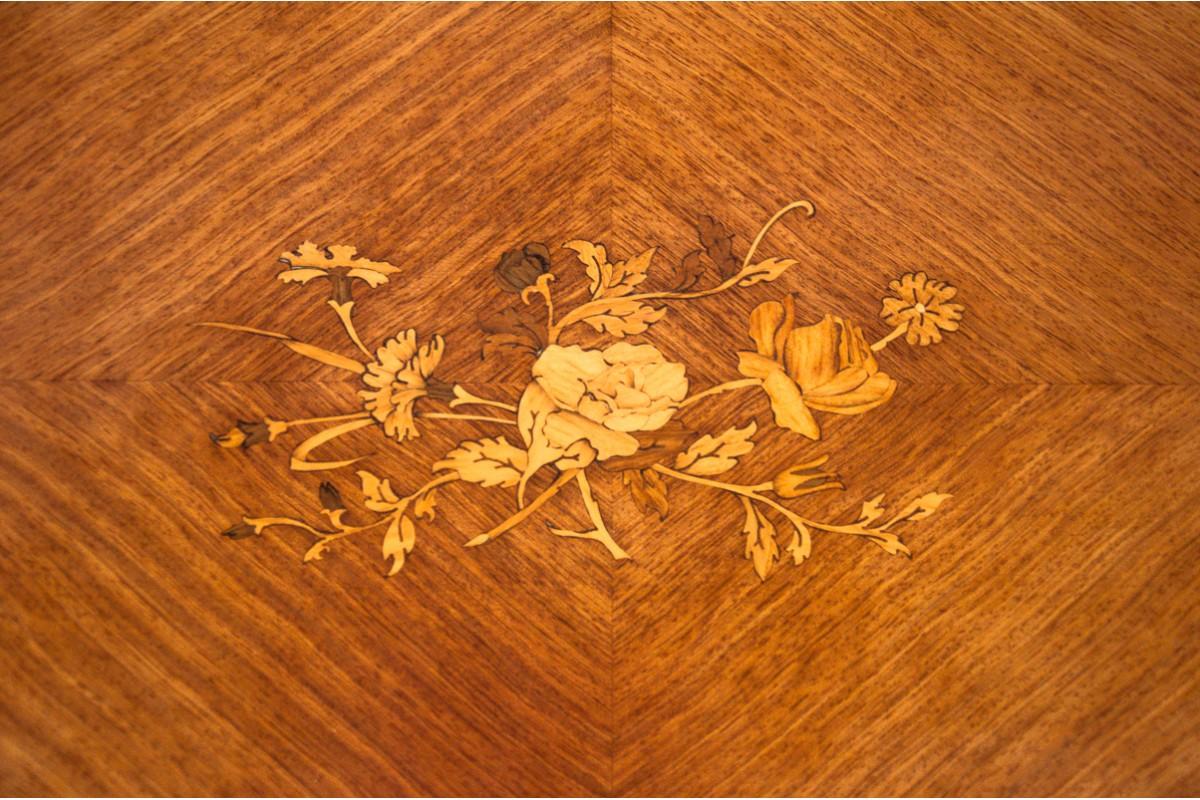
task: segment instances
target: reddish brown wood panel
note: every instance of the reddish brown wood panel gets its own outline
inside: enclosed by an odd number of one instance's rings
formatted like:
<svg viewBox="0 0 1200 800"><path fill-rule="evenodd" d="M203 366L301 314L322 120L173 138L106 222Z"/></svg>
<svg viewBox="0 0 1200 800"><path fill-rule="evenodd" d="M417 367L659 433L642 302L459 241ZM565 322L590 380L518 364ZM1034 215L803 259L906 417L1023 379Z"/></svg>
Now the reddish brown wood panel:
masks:
<svg viewBox="0 0 1200 800"><path fill-rule="evenodd" d="M665 529L652 529L630 517L626 542L638 564L619 571L615 606L618 756L615 782L619 792L643 794L888 795L1188 793L1196 782L1197 679L1196 536L1200 495L1190 481L1164 493L1165 475L1195 475L1200 463L1188 417L1197 410L1188 387L908 386L885 413L851 421L827 441L839 472L852 477L846 493L810 503L818 518L853 518L856 500L886 489L904 476L955 494L946 509L904 538L915 553L911 561L892 558L868 543L817 536L811 561L779 572L761 586L736 555L742 537L736 524L715 529L711 520L736 520L736 502L697 487L672 487L674 513ZM757 442L784 466L805 454L778 436ZM912 436L928 418L943 426L937 435ZM679 529L697 532L683 541L670 533Z"/></svg>
<svg viewBox="0 0 1200 800"><path fill-rule="evenodd" d="M403 268L385 295L363 296L356 316L373 337L434 323L453 343L447 366L466 364L482 385L527 373L528 364L481 363L474 309L497 294L488 272L500 250L537 236L563 240L581 230L602 237L607 223L609 13L607 7L426 5L311 7L63 6L0 8L6 50L0 81L6 104L0 153L0 234L8 243L0 285L3 376L0 552L5 585L0 712L0 792L28 794L592 794L608 788L611 742L608 566L586 549L562 548L547 558L533 541L472 553L460 544L480 519L443 517L435 538L423 538L424 579L392 584L382 579L377 546L339 550L315 569L299 563L306 544L296 535L233 543L218 534L245 514L310 511L321 475L297 480L271 452L219 450L206 437L244 414L319 414L356 400L354 387L327 368L194 323L219 318L287 329L329 347L337 342L315 288L279 286L277 257L306 238L348 241ZM384 453L372 463L400 475L453 446L448 432L426 431L423 455ZM499 498L458 499L481 514ZM349 495L354 474L331 477Z"/></svg>
<svg viewBox="0 0 1200 800"><path fill-rule="evenodd" d="M812 222L788 222L775 239L778 250L812 265L789 274L786 288L803 294L816 307L857 314L872 306L889 277L920 268L952 279L970 303L970 318L955 346L916 352L906 379L925 382L1188 383L1197 370L1197 275L1193 234L1200 222L1195 177L1200 137L1197 35L1200 19L1194 6L841 6L805 8L684 5L617 7L614 22L614 234L621 243L660 242L678 252L694 246L690 226L698 213L712 213L748 238L774 209L798 195L815 199L819 213ZM734 318L743 318L760 296L749 292L735 298ZM689 327L699 352L720 346Z"/></svg>
<svg viewBox="0 0 1200 800"><path fill-rule="evenodd" d="M1200 792L1199 440L1194 430L1200 327L1200 13L1195 6L1071 5L488 4L183 6L13 5L0 9L6 52L0 67L0 234L6 242L0 274L0 578L0 792L12 794L712 795L1193 794ZM405 571L385 581L377 542L348 541L316 564L300 564L307 542L286 532L237 542L218 535L245 514L311 513L322 479L352 494L354 472L289 473L285 449L221 450L207 439L239 417L296 419L355 407L357 384L267 341L194 326L215 319L286 331L331 350L343 346L318 289L277 283L278 255L305 239L348 243L402 268L385 287L356 296L355 322L373 342L409 327L447 337L443 371L513 402L529 380L529 358L479 358L478 313L502 300L489 272L502 252L531 241L603 240L623 258L658 244L665 263L695 248L698 216L717 216L744 246L775 209L804 196L818 207L814 219L786 218L761 251L801 260L779 281L673 307L645 338L687 368L693 392L735 378L751 308L791 291L805 323L829 312L859 321L873 339L889 332L876 315L889 279L919 269L955 283L967 311L961 330L940 346L886 350L896 397L869 415L823 419L818 443L774 429L765 395L728 395L693 418L715 427L757 420L754 456L729 475L745 481L826 453L847 490L813 495L802 507L822 519L848 519L878 491L896 502L935 488L954 497L906 537L911 561L852 538L815 534L813 558L759 580L743 556L736 500L701 486L670 483L666 521L637 510L616 473L599 472L592 485L629 562L613 562L596 543L554 539L543 523L584 524L575 499L556 497L540 516L482 548L460 545L510 512L509 498L469 486L448 488ZM330 447L333 454L368 451L370 468L415 486L464 431L432 421L402 450L364 429ZM556 283L582 294L580 268L555 251Z"/></svg>
<svg viewBox="0 0 1200 800"><path fill-rule="evenodd" d="M861 500L896 486L935 486L955 497L923 530L906 537L916 556L907 564L861 542L817 538L811 562L760 587L733 550L741 532L708 533L713 518L737 519L728 499L696 487L680 487L671 529L706 533L683 540L628 518L637 567L619 570L616 599L616 792L657 794L1188 794L1200 789L1200 696L1195 554L1200 447L1189 411L1198 358L1200 127L1200 15L1195 7L888 5L821 6L616 6L614 16L614 236L623 243L660 242L677 254L695 245L688 226L703 209L750 237L770 209L799 194L817 200L816 219L784 221L766 252L802 258L782 280L721 301L729 325L715 326L709 309L679 308L663 351L725 380L745 339L744 319L755 303L791 290L815 321L827 309L859 318L877 336L887 331L873 316L888 278L917 269L954 281L968 312L952 346L888 349L888 371L902 382L891 404L867 416L835 420L818 446L758 438L758 453L774 453L779 467L825 452L848 484L845 495L814 495L815 513L852 518ZM725 405L727 418L770 420L765 402Z"/></svg>

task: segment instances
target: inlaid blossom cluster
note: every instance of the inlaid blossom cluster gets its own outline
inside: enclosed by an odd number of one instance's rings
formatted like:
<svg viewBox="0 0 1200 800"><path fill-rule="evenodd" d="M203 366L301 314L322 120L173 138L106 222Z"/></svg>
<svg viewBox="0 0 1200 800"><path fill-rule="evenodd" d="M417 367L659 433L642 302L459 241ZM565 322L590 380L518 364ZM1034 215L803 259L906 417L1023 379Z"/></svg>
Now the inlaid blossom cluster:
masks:
<svg viewBox="0 0 1200 800"><path fill-rule="evenodd" d="M467 540L468 547L490 542L541 511L547 501L569 485L575 485L590 526L580 531L548 523L553 536L598 541L615 559L629 558L608 526L588 480L597 468L620 473L631 501L648 514L669 517L671 482L690 483L729 494L740 505L742 553L763 581L786 556L798 565L810 556L814 533L859 536L894 554L909 554L895 529L933 514L949 495L928 491L888 515L881 494L864 502L854 518L840 524L809 519L789 504L816 492L845 490L844 482L827 467L828 455L817 455L757 483L734 483L722 477L754 451L758 422L745 418L718 432L691 429L688 412L718 394L746 390L764 393L774 425L809 442L820 440L826 415L856 416L884 406L897 390L897 382L878 363L888 344L902 337L911 345L928 346L957 330L964 311L953 287L917 271L892 281L880 315L894 330L873 343L861 325L846 317L805 309L792 294L761 303L750 314L747 331L754 349L738 351L731 380L695 392L684 364L671 362L652 343L635 341L664 319L670 303L693 301L780 278L796 261L755 256L770 228L791 211L814 212L810 203L800 200L782 209L761 229L744 255L738 254L733 235L709 216L697 225L698 247L662 276L652 269L658 247L619 261L601 244L578 239L565 244L574 265L557 269L550 248L536 241L503 253L493 271L499 289L514 297L514 305L480 319L486 357L530 358L528 386L513 398L488 397L435 375L448 343L438 334L420 337L415 329L402 330L371 349L353 324L354 281L378 288L402 271L390 263L361 258L353 247L304 244L281 259L288 267L278 276L285 284L327 280L332 290L327 302L363 359L335 353L284 334L225 323L204 324L277 340L297 354L361 376L356 408L298 420L243 421L213 440L222 447L242 448L271 443L298 427L319 428L292 449L290 464L295 471L337 471L358 463L363 457L327 460L314 455L319 448L352 431L375 426L393 445L402 447L428 424L492 423L500 435L464 440L431 465L432 476L407 494L396 491L391 480L359 467L356 474L363 504L352 513L333 481L323 482L318 495L322 518L318 524L293 516L247 516L225 533L232 538L250 538L273 526L298 530L313 539L304 560L319 560L338 540L370 530L382 533L381 550L389 575L401 570L416 545L418 522L433 520L439 488L457 481L511 494L513 514ZM575 271L588 282L588 298L568 308L556 307L554 283L561 273ZM579 328L612 340L602 345L561 342ZM550 484L531 497L530 480L546 470Z"/></svg>

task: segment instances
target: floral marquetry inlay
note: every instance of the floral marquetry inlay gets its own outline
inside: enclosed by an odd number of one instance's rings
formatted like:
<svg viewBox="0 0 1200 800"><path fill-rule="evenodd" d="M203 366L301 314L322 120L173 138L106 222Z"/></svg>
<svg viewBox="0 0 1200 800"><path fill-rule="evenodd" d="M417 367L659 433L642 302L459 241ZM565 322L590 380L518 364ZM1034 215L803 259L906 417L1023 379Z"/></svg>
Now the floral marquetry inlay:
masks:
<svg viewBox="0 0 1200 800"><path fill-rule="evenodd" d="M463 441L431 465L429 479L412 489L360 467L356 473L361 506L347 522L348 508L339 489L327 480L318 489L321 517L249 516L224 533L231 538L249 538L273 527L293 528L312 538L304 561L318 560L341 539L362 533L378 538L388 576L399 572L416 545L418 527L433 519L439 488L456 481L510 494L513 512L465 541L470 548L490 542L535 515L549 499L573 484L592 527L574 531L546 521L553 536L598 541L616 560L629 557L607 525L588 478L596 468L620 472L630 500L646 514L669 517L671 481L689 482L738 497L743 519L728 526L744 539L743 554L763 581L784 557L799 565L811 555L814 534L861 536L891 554L909 555L897 529L933 514L948 495L930 491L888 513L881 495L868 499L843 522L818 521L800 513L798 501L810 494L846 488L823 454L749 485L720 480L755 448L756 421L734 419L725 430L695 430L687 426L688 411L721 393L761 391L769 401L775 425L794 435L818 442L826 415L860 415L886 404L898 387L879 362L889 344L901 338L911 345L932 345L957 328L964 308L953 301L956 289L919 271L892 281L878 316L893 330L873 342L857 321L802 307L790 294L758 305L746 321L751 350L738 351L729 382L698 389L689 382L686 365L668 360L654 344L634 341L664 319L670 302L693 301L776 279L797 262L788 258L756 258L770 228L792 210L813 215L812 204L800 200L782 209L760 230L744 256L736 254L733 238L719 222L704 216L697 227L700 247L662 276L653 268L657 247L620 260L602 244L581 240L566 242L578 278L587 282L587 298L567 308L556 307L550 248L535 242L503 254L493 272L500 288L515 297L510 307L481 320L485 357L532 358L528 384L518 398L488 397L436 373L448 342L440 335L403 330L368 348L354 325L354 281L379 288L400 270L392 264L360 257L354 247L305 244L281 257L283 283L329 282L329 304L359 356L351 357L300 341L286 334L227 323L203 324L276 340L299 355L362 376L354 406L337 413L297 420L241 421L213 442L230 449L273 443L297 429L314 430L292 447L289 466L296 471L330 471L351 467L363 458L324 460L316 454L323 445L354 430L375 426L392 445L402 447L427 425L451 425L465 421L495 424L498 435ZM561 342L568 330L579 324L610 341L597 347ZM529 482L546 469L550 484L539 492Z"/></svg>

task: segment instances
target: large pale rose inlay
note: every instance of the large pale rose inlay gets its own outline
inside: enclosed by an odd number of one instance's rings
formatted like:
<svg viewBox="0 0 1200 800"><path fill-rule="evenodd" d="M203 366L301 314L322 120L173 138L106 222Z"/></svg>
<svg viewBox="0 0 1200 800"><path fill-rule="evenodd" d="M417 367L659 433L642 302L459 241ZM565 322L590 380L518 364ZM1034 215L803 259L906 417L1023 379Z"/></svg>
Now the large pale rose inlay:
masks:
<svg viewBox="0 0 1200 800"><path fill-rule="evenodd" d="M667 361L658 349L648 344L636 345L620 342L599 351L575 346L552 345L546 348L532 368L533 381L524 392L518 408L518 424L530 456L525 478L552 462L562 469L635 453L640 445L633 432L657 430L667 424L687 394L688 386L684 365Z"/></svg>

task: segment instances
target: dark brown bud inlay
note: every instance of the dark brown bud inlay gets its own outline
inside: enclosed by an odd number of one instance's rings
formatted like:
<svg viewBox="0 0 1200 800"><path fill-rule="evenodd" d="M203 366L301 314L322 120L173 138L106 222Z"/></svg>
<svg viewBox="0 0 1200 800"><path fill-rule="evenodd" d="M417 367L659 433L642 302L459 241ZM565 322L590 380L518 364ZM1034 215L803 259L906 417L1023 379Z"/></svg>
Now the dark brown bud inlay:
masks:
<svg viewBox="0 0 1200 800"><path fill-rule="evenodd" d="M512 293L519 293L524 289L535 284L538 278L550 270L550 254L547 247L540 243L529 243L519 250L506 251L494 269L496 281L502 290Z"/></svg>

